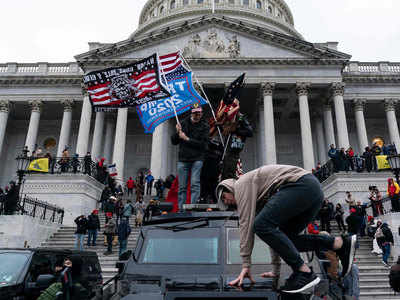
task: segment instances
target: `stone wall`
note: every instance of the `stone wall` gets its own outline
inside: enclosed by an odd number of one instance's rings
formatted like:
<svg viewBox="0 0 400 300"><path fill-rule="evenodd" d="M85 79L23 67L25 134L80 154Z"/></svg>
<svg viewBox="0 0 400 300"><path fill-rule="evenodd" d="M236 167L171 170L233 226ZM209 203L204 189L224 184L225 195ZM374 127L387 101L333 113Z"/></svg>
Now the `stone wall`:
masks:
<svg viewBox="0 0 400 300"><path fill-rule="evenodd" d="M60 224L58 224L35 218L25 215L9 215L5 216L3 214L0 218L0 248L23 248L26 242L30 248L37 247L59 229Z"/></svg>
<svg viewBox="0 0 400 300"><path fill-rule="evenodd" d="M21 194L26 194L30 196L55 205L64 209L64 220L63 225L74 225L74 219L80 215L89 215L92 211L98 207L98 201L105 186L89 176L82 174L35 174L33 175L28 175Z"/></svg>

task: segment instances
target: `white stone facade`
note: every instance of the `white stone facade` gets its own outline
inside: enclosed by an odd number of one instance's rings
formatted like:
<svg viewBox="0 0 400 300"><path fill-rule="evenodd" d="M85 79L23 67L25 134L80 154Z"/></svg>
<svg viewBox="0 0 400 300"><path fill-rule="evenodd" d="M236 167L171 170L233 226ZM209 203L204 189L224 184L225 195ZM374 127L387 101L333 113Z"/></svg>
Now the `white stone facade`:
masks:
<svg viewBox="0 0 400 300"><path fill-rule="evenodd" d="M104 186L90 176L81 174L66 174L43 175L28 175L24 184L23 187L22 193L60 207L64 208L64 218L63 225L71 225L75 226L74 220L77 216L84 215L89 215L94 209L98 208L98 201L104 188Z"/></svg>
<svg viewBox="0 0 400 300"><path fill-rule="evenodd" d="M240 98L243 112L247 114L255 130L255 136L247 141L242 158L245 171L267 163L294 164L310 169L318 162L324 163L327 159L326 152L330 143L345 147L352 145L356 153L362 153L363 147L377 137L400 146L400 140L397 121L399 113L397 103L400 98L400 63L383 62L369 63L351 62L350 55L337 51L337 43L312 43L305 41L295 28L290 9L283 0L218 1L213 14L211 1L183 0L149 0L143 9L137 30L126 40L112 44L90 43L90 51L76 56L76 62L55 64L45 63L30 64L16 63L0 64L0 162L0 186L6 185L15 175L16 167L15 158L25 145L31 148L38 146L55 156L67 145L72 153L84 154L92 150L93 160L105 156L108 163L118 163L120 179L124 181L143 169L154 169L156 178L176 172L177 149L171 145L169 138L174 129L174 120L168 121L152 135L144 133L135 111L131 109L124 113L92 114L81 84L83 74L94 70L130 63L154 53L165 54L181 48L198 79L202 83L214 107L218 103L227 84L246 71L246 87Z"/></svg>
<svg viewBox="0 0 400 300"><path fill-rule="evenodd" d="M6 216L1 216L0 221L0 248L24 248L25 246L34 247L38 247L50 236L58 230L60 224L50 222L24 215L8 215Z"/></svg>

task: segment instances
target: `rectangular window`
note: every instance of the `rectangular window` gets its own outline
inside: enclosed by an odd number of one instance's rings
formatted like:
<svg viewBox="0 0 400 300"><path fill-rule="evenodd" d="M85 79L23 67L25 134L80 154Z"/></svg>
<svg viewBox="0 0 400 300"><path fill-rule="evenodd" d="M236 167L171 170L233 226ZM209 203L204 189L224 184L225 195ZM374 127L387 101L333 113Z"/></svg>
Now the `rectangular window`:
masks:
<svg viewBox="0 0 400 300"><path fill-rule="evenodd" d="M219 230L212 228L200 228L174 232L173 230L161 229L149 230L146 234L144 246L140 258L141 263L177 264L218 264L219 234Z"/></svg>
<svg viewBox="0 0 400 300"><path fill-rule="evenodd" d="M237 228L227 228L227 237L228 241L227 245L227 264L242 264L242 260L240 256L240 250L239 229ZM253 264L271 264L272 258L271 260L271 255L269 247L260 239L256 235L251 259Z"/></svg>

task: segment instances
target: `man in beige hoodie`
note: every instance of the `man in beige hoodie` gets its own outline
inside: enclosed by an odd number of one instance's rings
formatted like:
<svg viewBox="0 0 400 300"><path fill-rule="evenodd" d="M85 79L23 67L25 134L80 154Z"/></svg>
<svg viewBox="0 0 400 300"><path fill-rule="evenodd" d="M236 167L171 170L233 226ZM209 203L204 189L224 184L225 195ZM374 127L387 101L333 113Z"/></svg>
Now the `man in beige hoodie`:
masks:
<svg viewBox="0 0 400 300"><path fill-rule="evenodd" d="M299 252L312 251L321 249L334 250L338 255L343 266L342 278L350 271L355 253L356 236L344 237L334 237L319 235L300 235L307 225L315 219L322 205L324 197L319 181L310 172L298 167L285 165L267 165L247 173L237 180L229 179L222 181L217 187L216 192L220 209L225 210L229 208L236 208L239 215L240 253L243 262L241 274L234 280L229 285L242 285L244 278L248 278L254 283L250 270L251 264L251 256L254 244L254 232L272 249L274 271L262 274L263 277L279 277L280 261L279 256L293 269L293 273L282 288L285 293L301 293L318 284L320 280L303 261Z"/></svg>

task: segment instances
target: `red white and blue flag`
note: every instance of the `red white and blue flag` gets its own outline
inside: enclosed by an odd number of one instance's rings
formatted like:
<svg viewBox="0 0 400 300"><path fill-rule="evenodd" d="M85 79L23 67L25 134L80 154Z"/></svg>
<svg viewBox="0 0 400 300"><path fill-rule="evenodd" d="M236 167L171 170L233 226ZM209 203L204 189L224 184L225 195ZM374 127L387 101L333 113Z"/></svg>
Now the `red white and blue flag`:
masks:
<svg viewBox="0 0 400 300"><path fill-rule="evenodd" d="M158 54L154 54L146 58L135 63L121 67L107 69L90 72L83 77L83 82L87 89L92 105L96 111L103 111L115 109L123 107L134 107L148 102L170 97L168 90L162 81L159 66Z"/></svg>
<svg viewBox="0 0 400 300"><path fill-rule="evenodd" d="M111 164L113 165L109 165L108 168L109 175L112 177L116 176L118 173L117 174L116 164Z"/></svg>
<svg viewBox="0 0 400 300"><path fill-rule="evenodd" d="M177 115L181 114L190 109L191 105L195 103L202 105L207 103L205 99L194 89L192 81L192 73L188 69L184 67L180 52L175 52L169 54L160 56L160 64L161 72L165 77L171 97L143 104L136 107L137 112L146 133L152 133L157 126L167 120L175 116L174 105Z"/></svg>

